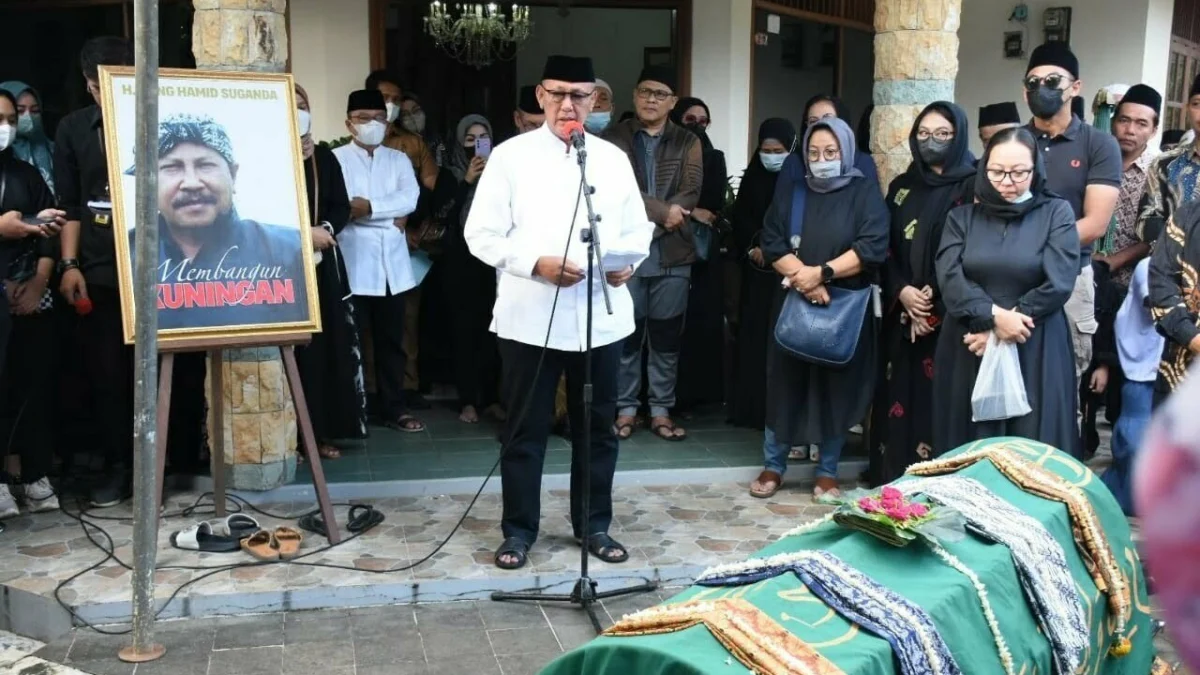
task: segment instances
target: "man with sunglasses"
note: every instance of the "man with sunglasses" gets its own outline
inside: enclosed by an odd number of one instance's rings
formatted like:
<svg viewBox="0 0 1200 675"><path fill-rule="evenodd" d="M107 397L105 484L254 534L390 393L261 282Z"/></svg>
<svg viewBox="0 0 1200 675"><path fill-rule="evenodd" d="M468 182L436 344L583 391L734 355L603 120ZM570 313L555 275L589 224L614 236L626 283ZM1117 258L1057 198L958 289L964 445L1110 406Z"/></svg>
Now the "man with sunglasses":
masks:
<svg viewBox="0 0 1200 675"><path fill-rule="evenodd" d="M1072 112L1070 102L1082 89L1078 59L1063 42L1050 42L1037 47L1032 53L1024 82L1024 97L1034 117L1028 127L1035 137L1044 163L1048 189L1070 203L1075 214L1081 246L1081 270L1072 296L1065 307L1074 343L1076 379L1074 385L1077 392L1080 379L1089 366L1092 358L1092 338L1096 331L1094 275L1092 265L1093 243L1106 234L1118 200L1122 173L1121 151L1114 137L1086 124ZM1077 447L1070 450L1078 456L1083 448Z"/></svg>
<svg viewBox="0 0 1200 675"><path fill-rule="evenodd" d="M676 403L676 386L684 323L690 288L691 266L698 259L689 215L698 203L703 180L702 147L699 137L668 119L677 102L675 72L668 67L648 66L641 72L634 92L635 118L613 125L604 136L625 151L634 170L650 220L656 225L648 259L638 268L629 284L634 300L635 333L626 340L621 360L620 391L615 425L619 439L629 438L635 427L641 389L643 352L648 352L647 373L651 432L667 441L683 441L687 432L673 422L669 414Z"/></svg>

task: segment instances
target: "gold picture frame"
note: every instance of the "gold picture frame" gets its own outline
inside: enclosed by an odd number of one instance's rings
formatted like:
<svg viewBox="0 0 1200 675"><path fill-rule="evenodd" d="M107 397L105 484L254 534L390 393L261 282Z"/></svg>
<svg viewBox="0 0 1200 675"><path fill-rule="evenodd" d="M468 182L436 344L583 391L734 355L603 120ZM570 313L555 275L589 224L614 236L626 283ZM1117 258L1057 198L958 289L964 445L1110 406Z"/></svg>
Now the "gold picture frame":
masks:
<svg viewBox="0 0 1200 675"><path fill-rule="evenodd" d="M158 199L170 213L159 217L160 250L158 303L160 348L168 351L302 342L321 329L303 159L297 120L294 81L290 74L160 69L159 74L159 134L170 134L168 155L187 145L165 165L160 154ZM111 224L115 248L125 343L134 343L133 251L134 211L133 155L135 114L133 67L100 67L101 108L111 198ZM227 225L221 232L206 228Z"/></svg>

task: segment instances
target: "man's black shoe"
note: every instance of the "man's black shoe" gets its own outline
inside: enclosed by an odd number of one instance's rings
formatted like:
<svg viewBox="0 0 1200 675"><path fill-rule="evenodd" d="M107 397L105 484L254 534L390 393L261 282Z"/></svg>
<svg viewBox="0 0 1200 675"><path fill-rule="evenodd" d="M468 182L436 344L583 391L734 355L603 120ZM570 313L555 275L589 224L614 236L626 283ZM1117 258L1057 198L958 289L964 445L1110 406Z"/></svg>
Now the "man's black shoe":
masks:
<svg viewBox="0 0 1200 675"><path fill-rule="evenodd" d="M107 475L90 489L90 502L94 508L110 508L118 505L131 495L130 486L130 477L128 471L125 467L114 467Z"/></svg>

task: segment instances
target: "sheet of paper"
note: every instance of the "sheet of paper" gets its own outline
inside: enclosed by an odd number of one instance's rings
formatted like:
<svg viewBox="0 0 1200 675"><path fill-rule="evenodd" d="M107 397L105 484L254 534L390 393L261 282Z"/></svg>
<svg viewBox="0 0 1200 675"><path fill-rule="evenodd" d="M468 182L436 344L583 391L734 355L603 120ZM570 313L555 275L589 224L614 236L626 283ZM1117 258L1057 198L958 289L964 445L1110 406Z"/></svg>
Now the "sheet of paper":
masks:
<svg viewBox="0 0 1200 675"><path fill-rule="evenodd" d="M433 263L427 253L419 249L410 252L410 261L412 272L416 285L420 286L431 268Z"/></svg>
<svg viewBox="0 0 1200 675"><path fill-rule="evenodd" d="M605 271L616 271L635 264L641 261L646 255L640 252L616 250L608 250L603 252L601 258Z"/></svg>

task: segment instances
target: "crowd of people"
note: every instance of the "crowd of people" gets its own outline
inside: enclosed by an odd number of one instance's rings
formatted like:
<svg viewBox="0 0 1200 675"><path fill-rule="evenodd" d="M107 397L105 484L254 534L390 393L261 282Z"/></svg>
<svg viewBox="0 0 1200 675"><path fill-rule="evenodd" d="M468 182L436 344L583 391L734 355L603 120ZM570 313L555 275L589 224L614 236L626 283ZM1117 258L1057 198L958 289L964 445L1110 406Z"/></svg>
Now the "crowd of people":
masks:
<svg viewBox="0 0 1200 675"><path fill-rule="evenodd" d="M579 336L580 297L557 294L583 280L582 258L536 254L572 204L578 175L562 124L583 122L596 169L620 186L617 195L595 192L608 240L646 249L645 260L607 278L631 320L596 318L594 359L616 376L593 410L593 479L594 553L612 563L628 554L604 532L617 444L642 430L666 442L685 440L687 414L704 404L724 404L730 424L763 430L764 468L749 492L767 498L783 487L788 462L815 461L815 500L839 500L839 460L853 426L863 425L872 484L888 483L910 465L979 438L1010 435L1039 440L1082 457L1094 449L1095 410L1102 408L1114 424L1113 467L1104 478L1129 510L1129 461L1152 407L1180 384L1200 345L1200 210L1194 206L1200 155L1190 139L1161 154L1149 145L1161 127L1162 95L1147 86L1122 87L1101 129L1072 110L1082 88L1080 63L1066 46L1053 42L1034 50L1021 89L1033 119L1024 124L1013 101L983 107L977 124L984 155L971 154L968 113L952 102L930 102L911 126L911 166L885 187L844 103L833 95L815 95L795 118L763 121L752 158L736 183L706 131L715 121L701 99L681 97L674 69L646 67L632 92L614 92L585 59L551 57L543 80L521 88L510 123L472 114L440 126L393 74L375 71L346 99L345 139L314 139L309 95L297 85L296 96L323 329L298 355L321 457L337 459L342 441L365 438L370 418L400 433L421 432L432 384L452 384L461 423L506 422L504 542L496 564L518 568L536 537L543 432L516 413L527 407L581 443ZM37 91L21 82L0 83L0 232L7 271L1 332L7 337L0 430L8 439L0 516L54 508L53 457L92 476L89 495L96 506L114 505L128 494L132 430L132 352L122 339L101 109L94 104L62 119L52 142L42 125ZM172 469L185 474L199 465L206 445L203 354L176 358L169 449ZM975 422L970 401L982 355L999 343L1015 343L1031 413L1000 421ZM844 345L847 358L830 362L776 336L777 325L805 315L804 305L840 307L866 308L839 314L816 351ZM127 42L100 37L84 46L80 67L98 104L98 66L132 64ZM1200 126L1200 77L1187 106L1193 125ZM548 340L553 358L545 368L535 352ZM55 425L56 413L89 423ZM613 120L615 105L625 101L631 113ZM563 181L562 200L546 186Z"/></svg>

